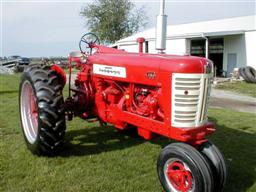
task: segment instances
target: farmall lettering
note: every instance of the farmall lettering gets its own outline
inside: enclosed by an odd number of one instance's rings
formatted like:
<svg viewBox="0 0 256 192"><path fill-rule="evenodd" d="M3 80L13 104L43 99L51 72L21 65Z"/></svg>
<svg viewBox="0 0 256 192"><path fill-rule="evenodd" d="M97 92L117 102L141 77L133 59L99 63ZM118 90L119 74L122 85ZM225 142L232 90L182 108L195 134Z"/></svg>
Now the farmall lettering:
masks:
<svg viewBox="0 0 256 192"><path fill-rule="evenodd" d="M107 65L97 64L93 64L93 73L96 74L102 75L109 76L117 77L126 78L126 71L125 67L108 66Z"/></svg>
<svg viewBox="0 0 256 192"><path fill-rule="evenodd" d="M63 89L66 84L66 76L63 70L57 65L46 66L36 65L26 69L22 75L20 86L20 114L23 133L28 147L34 154L43 155L57 155L63 141L66 128L65 120L71 120L75 117L80 117L88 122L98 121L100 127L110 123L121 132L125 133L135 129L142 138L150 140L158 135L178 141L178 143L171 143L162 150L157 161L157 173L164 190L168 192L215 192L223 191L227 175L225 162L223 156L216 146L205 137L215 131L213 123L209 122L207 116L208 103L213 75L213 66L211 61L204 58L188 56L179 56L160 54L128 53L124 51L99 45L99 39L93 34L89 33L83 36L80 42L80 51L70 53L69 60L69 75L68 84L69 96L64 100ZM75 82L71 85L73 61L80 70L77 72ZM82 50L83 43L89 50Z"/></svg>

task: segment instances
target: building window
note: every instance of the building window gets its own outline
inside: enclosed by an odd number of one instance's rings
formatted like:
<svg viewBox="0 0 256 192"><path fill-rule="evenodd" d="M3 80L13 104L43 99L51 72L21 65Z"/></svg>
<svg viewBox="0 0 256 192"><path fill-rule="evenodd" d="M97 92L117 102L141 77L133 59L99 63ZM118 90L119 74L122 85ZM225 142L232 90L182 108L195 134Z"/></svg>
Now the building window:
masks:
<svg viewBox="0 0 256 192"><path fill-rule="evenodd" d="M195 40L191 40L191 45L190 54L196 56L205 57L205 40L203 39L197 39Z"/></svg>
<svg viewBox="0 0 256 192"><path fill-rule="evenodd" d="M212 37L210 38L209 39L209 45L208 49L209 53L209 59L213 61L216 72L216 75L222 77L227 75L227 72L223 70L223 59L224 43L223 38L215 37L217 38ZM191 55L195 56L204 57L205 57L205 39L193 39L192 38L190 47Z"/></svg>

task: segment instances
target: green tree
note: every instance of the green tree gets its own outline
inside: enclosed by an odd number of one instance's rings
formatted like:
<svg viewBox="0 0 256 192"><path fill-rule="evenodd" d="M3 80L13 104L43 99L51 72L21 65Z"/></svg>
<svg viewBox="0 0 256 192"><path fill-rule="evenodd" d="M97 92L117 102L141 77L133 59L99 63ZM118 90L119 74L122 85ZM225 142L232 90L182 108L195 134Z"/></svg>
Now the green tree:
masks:
<svg viewBox="0 0 256 192"><path fill-rule="evenodd" d="M113 43L118 40L125 37L129 36L137 32L144 27L145 27L146 23L145 21L146 19L144 8L136 9L134 4L128 0L96 0L92 2L94 3L90 3L83 7L81 12L81 16L85 18L87 22L87 26L90 31L98 36L103 43L108 44Z"/></svg>

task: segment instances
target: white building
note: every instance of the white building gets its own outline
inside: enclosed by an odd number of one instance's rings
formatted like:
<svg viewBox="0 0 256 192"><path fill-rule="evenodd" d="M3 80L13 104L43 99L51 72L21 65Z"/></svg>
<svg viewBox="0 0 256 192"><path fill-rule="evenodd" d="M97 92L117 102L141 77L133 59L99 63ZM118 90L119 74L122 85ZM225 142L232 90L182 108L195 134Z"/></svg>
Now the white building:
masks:
<svg viewBox="0 0 256 192"><path fill-rule="evenodd" d="M235 67L252 66L256 69L256 15L250 15L252 16L247 16L232 18L184 24L176 25L169 25L167 28L166 54L176 54L180 55L187 54L204 57L206 52L208 52L210 58L214 63L217 69L217 76L229 76ZM138 37L143 37L147 40L144 44L144 52L151 53L156 53L155 46L155 28L152 28L116 42L115 47L119 49L123 49L129 52L138 52L138 44L136 41ZM208 41L208 51L206 48L206 41Z"/></svg>

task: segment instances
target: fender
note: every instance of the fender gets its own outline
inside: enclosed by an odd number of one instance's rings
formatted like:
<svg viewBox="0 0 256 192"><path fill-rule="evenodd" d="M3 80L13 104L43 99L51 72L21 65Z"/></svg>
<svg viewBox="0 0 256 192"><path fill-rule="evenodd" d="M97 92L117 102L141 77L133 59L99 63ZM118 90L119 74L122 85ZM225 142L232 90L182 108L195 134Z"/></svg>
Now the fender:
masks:
<svg viewBox="0 0 256 192"><path fill-rule="evenodd" d="M55 71L58 75L59 74L63 81L64 86L66 83L66 75L63 69L59 66L55 64L54 64L52 65L51 66L51 70Z"/></svg>

